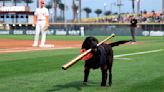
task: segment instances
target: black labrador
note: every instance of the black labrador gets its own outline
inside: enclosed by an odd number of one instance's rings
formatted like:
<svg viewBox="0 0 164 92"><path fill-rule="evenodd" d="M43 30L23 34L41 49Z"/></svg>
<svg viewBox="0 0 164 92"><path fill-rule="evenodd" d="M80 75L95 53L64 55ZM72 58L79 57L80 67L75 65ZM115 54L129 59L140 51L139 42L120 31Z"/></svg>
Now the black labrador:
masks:
<svg viewBox="0 0 164 92"><path fill-rule="evenodd" d="M89 73L91 68L94 69L96 69L101 68L102 76L101 86L106 86L107 76L108 76L107 71L109 71L109 79L108 83L110 87L112 84L112 72L113 56L113 52L112 47L117 46L121 44L123 44L130 41L131 40L123 41L119 41L108 44L106 44L104 43L99 46L96 45L99 43L97 39L94 37L87 37L84 41L81 48L83 50L87 50L91 48L92 49L90 54L91 54L89 58L87 59L85 59L84 72L84 78L83 83L86 84L87 84Z"/></svg>

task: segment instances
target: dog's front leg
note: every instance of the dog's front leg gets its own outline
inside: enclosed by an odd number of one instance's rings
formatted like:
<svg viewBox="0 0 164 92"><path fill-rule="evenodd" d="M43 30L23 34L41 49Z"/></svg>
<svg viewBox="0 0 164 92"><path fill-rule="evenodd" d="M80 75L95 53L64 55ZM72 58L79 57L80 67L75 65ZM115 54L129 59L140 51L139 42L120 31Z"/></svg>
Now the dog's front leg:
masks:
<svg viewBox="0 0 164 92"><path fill-rule="evenodd" d="M83 84L86 85L87 85L89 73L90 72L90 68L86 67L85 66L84 73L84 77Z"/></svg>

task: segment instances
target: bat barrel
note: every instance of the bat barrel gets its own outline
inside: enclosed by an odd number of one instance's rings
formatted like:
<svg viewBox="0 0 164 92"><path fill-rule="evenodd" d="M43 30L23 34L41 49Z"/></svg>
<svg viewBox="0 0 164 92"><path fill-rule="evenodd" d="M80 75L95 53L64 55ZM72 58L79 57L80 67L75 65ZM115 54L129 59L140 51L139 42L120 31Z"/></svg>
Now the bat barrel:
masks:
<svg viewBox="0 0 164 92"><path fill-rule="evenodd" d="M66 64L62 66L62 69L66 70L67 69L76 63L80 60L82 60L80 59L91 51L91 49L88 49L88 50L81 54L75 58L71 60L71 61Z"/></svg>
<svg viewBox="0 0 164 92"><path fill-rule="evenodd" d="M80 58L78 59L76 58L72 60L66 64L62 66L62 69L66 70L67 69L76 63L80 60Z"/></svg>

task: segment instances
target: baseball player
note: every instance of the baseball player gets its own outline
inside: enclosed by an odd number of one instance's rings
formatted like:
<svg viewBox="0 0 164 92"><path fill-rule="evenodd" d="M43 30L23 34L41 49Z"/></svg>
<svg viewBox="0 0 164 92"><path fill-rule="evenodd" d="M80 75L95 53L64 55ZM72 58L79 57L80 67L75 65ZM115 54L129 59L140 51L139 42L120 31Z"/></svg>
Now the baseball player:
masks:
<svg viewBox="0 0 164 92"><path fill-rule="evenodd" d="M39 35L41 31L42 34L41 42L39 46L40 47L44 47L45 46L46 36L46 32L49 25L49 16L48 9L44 7L44 0L40 0L40 8L37 8L34 15L34 26L36 27L35 31L36 29L34 40L34 42L32 46L34 47L38 46Z"/></svg>

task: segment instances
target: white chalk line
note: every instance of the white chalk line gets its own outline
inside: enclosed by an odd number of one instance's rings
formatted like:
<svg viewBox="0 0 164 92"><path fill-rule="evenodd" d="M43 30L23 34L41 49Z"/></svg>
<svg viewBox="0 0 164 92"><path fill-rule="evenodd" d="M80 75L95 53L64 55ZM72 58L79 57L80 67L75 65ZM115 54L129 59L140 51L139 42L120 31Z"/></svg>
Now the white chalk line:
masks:
<svg viewBox="0 0 164 92"><path fill-rule="evenodd" d="M21 49L23 48L16 48L8 49L4 49L0 50L0 53L4 53L17 52L24 52L31 51L44 50L52 50L65 49L70 49L75 47L64 47L50 48L40 48L30 47L28 48L29 47L25 48Z"/></svg>
<svg viewBox="0 0 164 92"><path fill-rule="evenodd" d="M163 51L163 49L158 49L160 50L153 50L141 52L131 53L127 54L115 55L114 58L117 58L127 56L138 55L142 54L153 53Z"/></svg>
<svg viewBox="0 0 164 92"><path fill-rule="evenodd" d="M124 60L133 60L130 58L115 58L113 59Z"/></svg>

